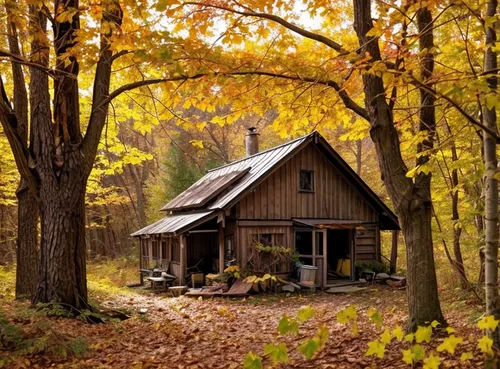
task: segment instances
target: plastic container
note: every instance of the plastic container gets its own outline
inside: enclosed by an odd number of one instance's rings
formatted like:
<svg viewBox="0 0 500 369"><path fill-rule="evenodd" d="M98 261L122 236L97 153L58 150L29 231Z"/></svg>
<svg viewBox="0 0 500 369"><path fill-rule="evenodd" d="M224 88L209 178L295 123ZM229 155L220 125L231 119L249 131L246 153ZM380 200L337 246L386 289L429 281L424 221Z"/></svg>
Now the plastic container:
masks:
<svg viewBox="0 0 500 369"><path fill-rule="evenodd" d="M318 267L309 265L302 265L300 268L300 281L301 283L310 284L314 285L315 280L316 272L318 269Z"/></svg>

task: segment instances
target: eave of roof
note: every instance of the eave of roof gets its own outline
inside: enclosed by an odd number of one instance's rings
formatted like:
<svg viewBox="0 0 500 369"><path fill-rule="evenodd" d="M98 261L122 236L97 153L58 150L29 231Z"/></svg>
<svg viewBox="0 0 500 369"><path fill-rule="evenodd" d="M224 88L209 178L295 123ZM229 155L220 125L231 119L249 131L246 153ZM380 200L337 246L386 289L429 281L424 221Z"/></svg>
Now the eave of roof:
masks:
<svg viewBox="0 0 500 369"><path fill-rule="evenodd" d="M214 210L205 211L206 211L174 214L170 215L131 234L132 237L139 237L144 235L165 234L169 234L176 236L185 232L197 226L198 225L216 217L219 213Z"/></svg>

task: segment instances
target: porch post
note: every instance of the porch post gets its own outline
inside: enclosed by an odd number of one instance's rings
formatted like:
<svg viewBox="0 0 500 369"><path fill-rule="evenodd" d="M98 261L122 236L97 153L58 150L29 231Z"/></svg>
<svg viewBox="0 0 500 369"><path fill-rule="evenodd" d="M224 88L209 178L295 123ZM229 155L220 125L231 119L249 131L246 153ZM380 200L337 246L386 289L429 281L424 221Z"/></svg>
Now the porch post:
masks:
<svg viewBox="0 0 500 369"><path fill-rule="evenodd" d="M151 268L151 270L154 266L153 264L152 247L152 236L150 236L147 240L148 253L149 261L149 268Z"/></svg>
<svg viewBox="0 0 500 369"><path fill-rule="evenodd" d="M186 273L187 265L186 267L187 258L187 254L186 239L184 234L183 234L179 236L180 244L180 274L179 281L181 286L185 285L186 277Z"/></svg>
<svg viewBox="0 0 500 369"><path fill-rule="evenodd" d="M390 270L391 274L396 272L397 262L397 257L398 237L398 230L393 230L392 233L392 244L391 253L390 266Z"/></svg>
<svg viewBox="0 0 500 369"><path fill-rule="evenodd" d="M138 238L139 244L139 252L140 264L140 268L138 269L144 269L143 264L143 241L142 237L140 237ZM142 272L140 272L140 284L143 285L144 283L143 276Z"/></svg>
<svg viewBox="0 0 500 369"><path fill-rule="evenodd" d="M218 237L219 249L219 272L221 275L224 271L225 252L224 243L224 230L221 223L219 223Z"/></svg>

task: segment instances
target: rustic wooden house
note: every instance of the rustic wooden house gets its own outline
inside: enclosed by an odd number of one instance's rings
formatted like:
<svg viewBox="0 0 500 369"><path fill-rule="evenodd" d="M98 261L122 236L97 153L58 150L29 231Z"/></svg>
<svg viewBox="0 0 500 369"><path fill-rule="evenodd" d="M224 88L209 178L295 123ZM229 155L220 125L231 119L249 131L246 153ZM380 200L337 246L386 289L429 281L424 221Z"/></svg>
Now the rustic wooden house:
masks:
<svg viewBox="0 0 500 369"><path fill-rule="evenodd" d="M184 285L186 268L202 261L199 268L205 273L222 271L227 260L236 259L236 264L244 267L251 258L256 244L288 247L297 252L301 261L306 264L317 266L316 284L323 287L330 286L341 261L349 263L348 268L342 268L354 279L354 261L381 261L380 230L399 230L398 218L350 167L317 131L266 151L258 152L258 135L252 127L246 137L247 157L212 170L161 209L169 214L164 218L132 234L141 241L141 269L170 263L170 273L178 277L180 283ZM286 272L289 266L278 267L273 272Z"/></svg>

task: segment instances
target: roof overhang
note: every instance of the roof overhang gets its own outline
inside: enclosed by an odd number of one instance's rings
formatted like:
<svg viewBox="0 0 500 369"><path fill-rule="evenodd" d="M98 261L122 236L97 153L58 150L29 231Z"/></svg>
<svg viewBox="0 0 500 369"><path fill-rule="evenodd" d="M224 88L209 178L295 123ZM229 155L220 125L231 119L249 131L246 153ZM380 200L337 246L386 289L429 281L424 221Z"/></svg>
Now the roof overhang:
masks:
<svg viewBox="0 0 500 369"><path fill-rule="evenodd" d="M308 227L312 228L323 229L350 229L363 228L363 224L367 224L370 222L364 222L360 220L354 220L332 219L315 219L293 218L292 220L295 225Z"/></svg>
<svg viewBox="0 0 500 369"><path fill-rule="evenodd" d="M177 236L190 230L201 224L218 216L219 211L213 210L200 212L182 213L168 216L131 234L132 237L142 237L150 235L163 234L167 234L173 236Z"/></svg>

